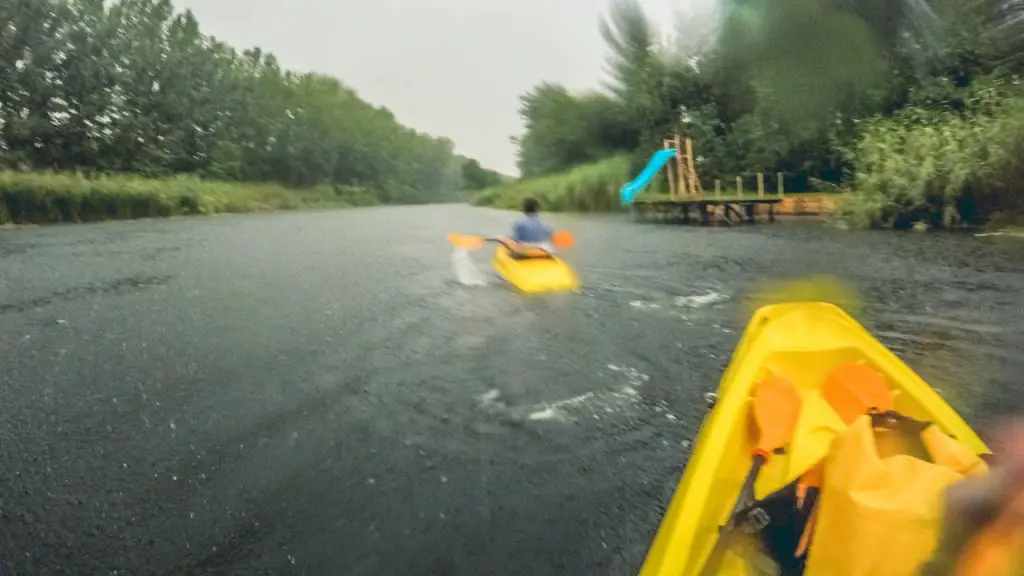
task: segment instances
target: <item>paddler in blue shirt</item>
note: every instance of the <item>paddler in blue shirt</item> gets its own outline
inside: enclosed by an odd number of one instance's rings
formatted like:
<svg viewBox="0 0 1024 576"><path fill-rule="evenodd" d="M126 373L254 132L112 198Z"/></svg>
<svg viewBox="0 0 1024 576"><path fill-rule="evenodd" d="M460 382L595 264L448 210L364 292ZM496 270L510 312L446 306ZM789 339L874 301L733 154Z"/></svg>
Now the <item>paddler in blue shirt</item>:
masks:
<svg viewBox="0 0 1024 576"><path fill-rule="evenodd" d="M539 210L539 202L534 198L526 198L523 202L523 210L525 217L514 224L511 239L517 243L541 247L548 251L552 249L551 243L554 230L548 225L540 221L538 216Z"/></svg>

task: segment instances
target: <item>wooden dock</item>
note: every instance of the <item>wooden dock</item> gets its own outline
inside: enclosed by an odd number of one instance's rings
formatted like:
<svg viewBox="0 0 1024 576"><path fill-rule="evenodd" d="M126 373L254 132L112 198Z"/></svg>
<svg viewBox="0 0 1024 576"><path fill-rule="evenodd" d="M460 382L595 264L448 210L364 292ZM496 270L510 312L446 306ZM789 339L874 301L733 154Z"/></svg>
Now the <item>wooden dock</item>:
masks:
<svg viewBox="0 0 1024 576"><path fill-rule="evenodd" d="M769 221L774 221L776 206L783 200L777 197L769 198L734 199L716 198L697 198L668 200L638 200L633 203L635 216L638 220L645 221L683 223L696 223L706 225L715 223L736 224L756 222L759 213L766 216Z"/></svg>
<svg viewBox="0 0 1024 576"><path fill-rule="evenodd" d="M836 197L822 194L800 194L797 198L785 195L785 173L776 172L777 182L773 193L768 192L763 171L756 173L756 195L748 194L744 186L744 177L738 174L735 179L735 194L723 193L722 180L715 179L713 196L705 193L696 172L692 141L677 134L674 138L663 140L663 151L656 153L642 174L647 180L635 180L622 188L623 202L632 204L637 220L661 222L712 224L718 223L731 224L755 223L760 215L773 223L777 215L788 217L826 217L837 210L838 202ZM637 185L641 188L651 181L651 170L659 171L663 168L666 172L669 194L667 198L655 196L644 199L636 199ZM669 162L668 158L675 158L675 163Z"/></svg>
<svg viewBox="0 0 1024 576"><path fill-rule="evenodd" d="M837 211L840 198L839 194L802 194L785 196L775 210L776 215L826 218Z"/></svg>

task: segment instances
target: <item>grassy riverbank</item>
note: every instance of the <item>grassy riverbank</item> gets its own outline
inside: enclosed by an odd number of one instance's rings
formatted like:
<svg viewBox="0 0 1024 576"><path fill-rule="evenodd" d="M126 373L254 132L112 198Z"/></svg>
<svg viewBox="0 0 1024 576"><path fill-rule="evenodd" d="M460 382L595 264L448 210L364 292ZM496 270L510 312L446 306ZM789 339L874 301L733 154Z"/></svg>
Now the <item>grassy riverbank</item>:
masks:
<svg viewBox="0 0 1024 576"><path fill-rule="evenodd" d="M594 163L581 165L565 172L543 177L516 181L484 190L472 198L471 204L507 209L519 209L524 198L533 197L539 199L543 211L586 212L608 212L619 210L619 187L628 180L629 159L619 156Z"/></svg>
<svg viewBox="0 0 1024 576"><path fill-rule="evenodd" d="M321 186L305 189L293 189L271 184L220 182L188 177L152 179L129 175L86 177L79 174L14 172L0 171L0 224L79 222L199 214L249 212L334 206L338 207L376 204L375 196L369 190L357 187Z"/></svg>

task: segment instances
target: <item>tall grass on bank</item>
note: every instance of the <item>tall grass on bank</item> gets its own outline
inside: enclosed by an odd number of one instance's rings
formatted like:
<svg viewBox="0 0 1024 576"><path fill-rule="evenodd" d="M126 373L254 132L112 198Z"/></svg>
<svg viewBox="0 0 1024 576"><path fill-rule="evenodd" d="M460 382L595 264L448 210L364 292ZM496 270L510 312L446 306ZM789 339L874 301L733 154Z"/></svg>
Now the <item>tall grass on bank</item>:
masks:
<svg viewBox="0 0 1024 576"><path fill-rule="evenodd" d="M852 157L855 169L851 192L844 199L840 216L855 226L906 228L919 221L940 228L961 225L974 225L1011 218L1024 212L1024 99L1019 95L1007 98L993 91L984 91L962 112L945 109L908 108L891 118L867 121Z"/></svg>
<svg viewBox="0 0 1024 576"><path fill-rule="evenodd" d="M619 191L622 185L629 180L629 161L627 157L617 156L594 163L581 165L565 172L544 177L517 181L484 190L472 198L471 204L507 209L520 209L523 198L534 197L540 201L542 210L569 212L608 212L620 209L619 200Z"/></svg>
<svg viewBox="0 0 1024 576"><path fill-rule="evenodd" d="M267 184L247 184L202 180L192 177L180 177L168 179L150 179L129 175L86 177L79 174L0 171L0 224L78 222L232 212L244 212L334 206L373 205L377 201L371 191L357 187L321 186L300 190Z"/></svg>

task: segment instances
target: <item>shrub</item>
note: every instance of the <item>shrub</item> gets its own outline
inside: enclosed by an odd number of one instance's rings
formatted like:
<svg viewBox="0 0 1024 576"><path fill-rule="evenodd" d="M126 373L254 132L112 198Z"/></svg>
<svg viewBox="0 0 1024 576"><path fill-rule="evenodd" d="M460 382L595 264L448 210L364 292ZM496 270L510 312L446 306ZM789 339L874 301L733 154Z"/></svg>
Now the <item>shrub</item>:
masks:
<svg viewBox="0 0 1024 576"><path fill-rule="evenodd" d="M876 118L866 123L852 155L855 168L852 184L853 191L844 199L841 216L854 225L905 228L920 220L934 227L981 224L1002 213L1019 212L1024 206L1021 187L1024 182L1024 97L1017 95L1007 96L993 89L979 91L961 112L950 108L910 107L890 118Z"/></svg>

